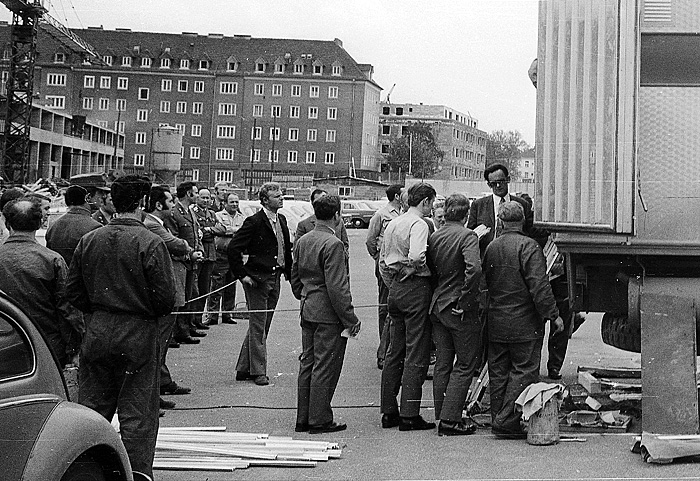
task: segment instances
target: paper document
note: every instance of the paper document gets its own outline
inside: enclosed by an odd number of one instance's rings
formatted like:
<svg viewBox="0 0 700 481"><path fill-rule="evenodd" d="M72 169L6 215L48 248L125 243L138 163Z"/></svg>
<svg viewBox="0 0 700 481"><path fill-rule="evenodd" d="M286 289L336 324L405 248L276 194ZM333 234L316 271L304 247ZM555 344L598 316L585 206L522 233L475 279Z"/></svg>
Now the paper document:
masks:
<svg viewBox="0 0 700 481"><path fill-rule="evenodd" d="M474 231L477 235L479 239L480 239L491 231L491 228L486 226L483 224L479 224L478 226L474 228Z"/></svg>
<svg viewBox="0 0 700 481"><path fill-rule="evenodd" d="M350 334L350 328L346 328L341 332L341 336L347 338L357 340L360 332L359 330L354 336Z"/></svg>

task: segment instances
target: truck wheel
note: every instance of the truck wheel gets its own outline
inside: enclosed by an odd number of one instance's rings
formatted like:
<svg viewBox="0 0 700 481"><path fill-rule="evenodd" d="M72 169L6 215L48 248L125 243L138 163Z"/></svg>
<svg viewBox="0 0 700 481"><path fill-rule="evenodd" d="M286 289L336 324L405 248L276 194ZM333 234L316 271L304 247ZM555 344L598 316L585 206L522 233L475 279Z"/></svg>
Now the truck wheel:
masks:
<svg viewBox="0 0 700 481"><path fill-rule="evenodd" d="M364 226L364 222L360 219L353 219L352 223L355 228L361 228Z"/></svg>
<svg viewBox="0 0 700 481"><path fill-rule="evenodd" d="M62 477L60 481L107 481L105 476L102 467L95 461L91 457L83 455L74 462L73 463Z"/></svg>
<svg viewBox="0 0 700 481"><path fill-rule="evenodd" d="M601 323L601 331L602 339L604 343L618 348L623 350L637 353L641 352L641 325L630 322L626 315L615 314L611 313L605 313Z"/></svg>

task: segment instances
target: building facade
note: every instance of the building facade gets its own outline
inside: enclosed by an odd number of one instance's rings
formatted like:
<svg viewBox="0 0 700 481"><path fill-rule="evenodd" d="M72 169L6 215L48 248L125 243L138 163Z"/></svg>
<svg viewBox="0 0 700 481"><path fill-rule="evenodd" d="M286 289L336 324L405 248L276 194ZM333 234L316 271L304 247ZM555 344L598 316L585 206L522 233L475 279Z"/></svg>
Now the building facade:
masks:
<svg viewBox="0 0 700 481"><path fill-rule="evenodd" d="M165 125L177 127L183 135L182 166L178 181L189 179L210 185L222 180L253 188L278 175L290 180L343 175L354 169L360 175L378 178L380 166L377 144L380 87L372 80L373 66L358 63L343 49L341 41L260 39L247 36L199 35L195 33L170 34L89 28L73 31L96 48L101 56L101 62L87 62L55 40L40 31L35 82L36 101L56 110L84 116L91 122L118 130L126 136L124 168L126 172L149 173L153 165L151 145L154 130ZM7 68L9 27L3 26L0 33L5 40L4 67Z"/></svg>
<svg viewBox="0 0 700 481"><path fill-rule="evenodd" d="M438 146L445 154L435 179L449 180L456 179L478 179L482 177L486 159L486 149L487 133L478 129L478 121L469 115L463 114L451 108L442 105L400 104L381 102L379 124L379 150L383 160L382 170L386 178L387 169L385 157L388 152L392 137L401 136L408 125L418 122L429 124Z"/></svg>
<svg viewBox="0 0 700 481"><path fill-rule="evenodd" d="M519 179L515 179L521 182L530 183L535 183L535 162L534 151L524 153L519 162L518 168L519 172L518 171Z"/></svg>

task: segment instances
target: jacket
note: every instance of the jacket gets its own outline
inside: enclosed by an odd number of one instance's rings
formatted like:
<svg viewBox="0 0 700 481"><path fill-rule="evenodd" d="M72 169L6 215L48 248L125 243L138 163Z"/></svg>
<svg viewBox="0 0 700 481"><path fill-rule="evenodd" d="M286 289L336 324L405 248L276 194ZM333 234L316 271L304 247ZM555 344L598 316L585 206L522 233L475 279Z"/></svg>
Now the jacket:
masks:
<svg viewBox="0 0 700 481"><path fill-rule="evenodd" d="M474 230L477 226L481 224L491 228L490 232L481 237L479 241L480 251L482 258L488 245L494 238L496 232L493 195L490 195L474 200L470 207L467 225L469 229ZM528 202L523 199L510 193L510 199L521 204L524 210L525 218L524 233L529 236L533 225L534 218L532 210Z"/></svg>
<svg viewBox="0 0 700 481"><path fill-rule="evenodd" d="M71 206L66 213L50 225L45 235L46 247L60 254L64 259L67 265L70 266L74 250L83 235L102 226L102 224L91 217L90 208L81 206Z"/></svg>
<svg viewBox="0 0 700 481"><path fill-rule="evenodd" d="M75 251L68 278L68 298L73 305L85 313L104 311L117 314L127 314L146 320L154 320L170 313L175 306L175 284L172 263L165 244L162 239L148 230L142 222L131 218L115 218L106 226L86 234L80 241Z"/></svg>
<svg viewBox="0 0 700 481"><path fill-rule="evenodd" d="M488 320L489 340L497 342L520 342L541 339L544 333L545 320L552 320L557 318L559 314L546 271L546 261L542 250L535 240L527 237L519 230L506 228L501 235L487 247L483 262L483 269L489 293Z"/></svg>
<svg viewBox="0 0 700 481"><path fill-rule="evenodd" d="M316 225L313 231L303 236L296 244L294 250L294 262L292 267L291 282L292 291L296 298L301 300L301 320L308 322L330 324L338 323L349 329L359 322L354 310L345 261L345 252L343 244L329 228L323 225Z"/></svg>
<svg viewBox="0 0 700 481"><path fill-rule="evenodd" d="M225 226L221 225L218 221L214 211L210 209L200 207L195 205L190 208L195 215L198 224L202 233L201 241L202 243L204 256L203 260L208 261L216 261L216 257L215 236L225 234L226 230Z"/></svg>
<svg viewBox="0 0 700 481"><path fill-rule="evenodd" d="M429 312L435 312L440 313L449 308L460 308L465 311L477 311L478 305L479 285L482 272L478 243L478 239L475 233L458 222L447 221L445 226L431 234L428 243L428 264L433 275L434 289Z"/></svg>
<svg viewBox="0 0 700 481"><path fill-rule="evenodd" d="M173 235L184 240L196 251L202 251L203 247L201 241L201 237L200 228L195 215L178 201L173 209L171 216L164 220L164 224ZM187 263L187 269L192 270L194 264L191 261Z"/></svg>
<svg viewBox="0 0 700 481"><path fill-rule="evenodd" d="M276 234L263 208L253 215L246 218L241 227L234 235L228 247L228 258L231 271L235 279L241 279L248 275L256 281L262 281L274 274L278 269L277 252L278 248ZM278 217L284 238L285 267L284 272L286 278L290 280L292 261L290 236L285 217L278 213ZM247 263L243 262L243 255L248 255Z"/></svg>

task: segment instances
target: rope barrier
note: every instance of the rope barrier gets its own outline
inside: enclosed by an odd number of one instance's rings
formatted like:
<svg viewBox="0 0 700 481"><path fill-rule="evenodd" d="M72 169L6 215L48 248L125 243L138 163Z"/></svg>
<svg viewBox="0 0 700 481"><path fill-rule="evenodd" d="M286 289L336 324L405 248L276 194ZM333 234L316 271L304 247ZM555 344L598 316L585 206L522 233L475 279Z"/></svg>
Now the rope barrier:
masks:
<svg viewBox="0 0 700 481"><path fill-rule="evenodd" d="M216 310L194 311L173 311L172 314L184 315L189 314L210 314L214 315L223 314L242 314L257 313L280 312L299 312L299 308L295 308L293 309L271 309L249 310ZM375 308L381 306L385 306L385 304L373 304L369 305L362 305L354 306L354 309Z"/></svg>

